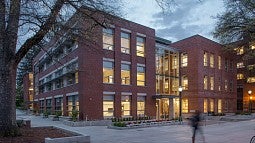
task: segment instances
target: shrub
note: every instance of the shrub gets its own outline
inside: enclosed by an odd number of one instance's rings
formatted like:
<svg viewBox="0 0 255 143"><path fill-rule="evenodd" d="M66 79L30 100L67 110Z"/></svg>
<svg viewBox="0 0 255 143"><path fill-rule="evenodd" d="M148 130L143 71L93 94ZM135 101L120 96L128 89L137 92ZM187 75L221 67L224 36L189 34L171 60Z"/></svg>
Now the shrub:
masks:
<svg viewBox="0 0 255 143"><path fill-rule="evenodd" d="M126 127L126 124L123 122L116 122L112 125L119 127Z"/></svg>
<svg viewBox="0 0 255 143"><path fill-rule="evenodd" d="M72 109L72 115L71 118L72 116L72 121L77 121L77 116L78 118L79 111L74 109L73 111Z"/></svg>

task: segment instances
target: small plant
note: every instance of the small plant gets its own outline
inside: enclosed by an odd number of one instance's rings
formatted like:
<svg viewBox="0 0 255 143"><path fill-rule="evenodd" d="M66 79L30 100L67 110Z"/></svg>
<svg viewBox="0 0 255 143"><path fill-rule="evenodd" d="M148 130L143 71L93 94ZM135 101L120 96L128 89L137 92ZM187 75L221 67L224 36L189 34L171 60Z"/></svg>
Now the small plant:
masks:
<svg viewBox="0 0 255 143"><path fill-rule="evenodd" d="M79 112L79 111L75 109L73 110L72 111L72 115L71 118L72 116L72 121L77 121L77 119Z"/></svg>
<svg viewBox="0 0 255 143"><path fill-rule="evenodd" d="M58 117L62 115L62 111L56 111L55 113L55 117L58 118L60 118Z"/></svg>
<svg viewBox="0 0 255 143"><path fill-rule="evenodd" d="M49 114L49 111L47 109L43 114L44 119L45 118L48 118Z"/></svg>
<svg viewBox="0 0 255 143"><path fill-rule="evenodd" d="M126 127L126 124L123 122L116 122L112 125L119 127Z"/></svg>

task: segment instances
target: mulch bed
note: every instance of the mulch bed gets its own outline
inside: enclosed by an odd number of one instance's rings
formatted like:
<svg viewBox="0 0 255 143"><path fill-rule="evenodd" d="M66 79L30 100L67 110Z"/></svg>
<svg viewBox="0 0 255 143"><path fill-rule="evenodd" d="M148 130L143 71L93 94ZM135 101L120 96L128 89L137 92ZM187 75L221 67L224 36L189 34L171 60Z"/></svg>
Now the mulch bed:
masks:
<svg viewBox="0 0 255 143"><path fill-rule="evenodd" d="M8 137L0 138L0 143L44 143L45 138L49 137L50 138L54 138L67 137L74 136L72 133L66 132L62 130L56 128L50 127L35 127L31 128L24 127L20 128L20 130L22 135L17 137Z"/></svg>

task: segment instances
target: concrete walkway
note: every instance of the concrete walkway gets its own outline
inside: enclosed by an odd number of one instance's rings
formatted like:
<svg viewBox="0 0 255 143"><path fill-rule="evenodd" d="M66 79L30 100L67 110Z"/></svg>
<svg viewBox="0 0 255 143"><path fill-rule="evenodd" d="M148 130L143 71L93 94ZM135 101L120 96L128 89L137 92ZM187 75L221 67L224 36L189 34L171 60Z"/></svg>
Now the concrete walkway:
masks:
<svg viewBox="0 0 255 143"><path fill-rule="evenodd" d="M77 127L73 127L67 126L63 124L59 121L51 121L50 119L46 119L39 116L27 115L17 110L17 118L30 119L33 127L40 126L54 126L75 132L86 135L91 135L91 143L191 143L191 139L192 133L191 128L187 125L176 125L156 127L144 128L139 129L119 130L109 129L104 126L97 126ZM255 120L248 120L250 121L231 122L227 122L208 125L202 127L205 137L206 143L249 143L250 138L255 134ZM202 143L200 135L198 133L198 139L195 143Z"/></svg>

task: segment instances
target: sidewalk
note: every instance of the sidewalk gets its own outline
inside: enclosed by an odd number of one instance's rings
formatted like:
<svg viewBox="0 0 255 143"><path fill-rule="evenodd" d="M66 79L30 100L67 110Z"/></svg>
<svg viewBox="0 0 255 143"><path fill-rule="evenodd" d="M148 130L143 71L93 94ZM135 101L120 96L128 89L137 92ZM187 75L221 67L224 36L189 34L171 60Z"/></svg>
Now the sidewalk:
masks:
<svg viewBox="0 0 255 143"><path fill-rule="evenodd" d="M39 116L28 115L21 113L17 114L17 118L30 119L33 127L38 126L54 126L75 132L85 135L91 135L91 143L114 143L112 142L119 143L191 143L191 135L192 137L191 128L187 125L176 125L156 127L144 128L139 129L119 130L109 129L104 126L95 126L77 127L73 127L67 126L63 124L59 121L51 121L50 119L46 119ZM250 138L255 134L255 120L248 120L250 121L230 122L226 122L219 124L214 124L203 126L204 135L207 143L249 143Z"/></svg>

